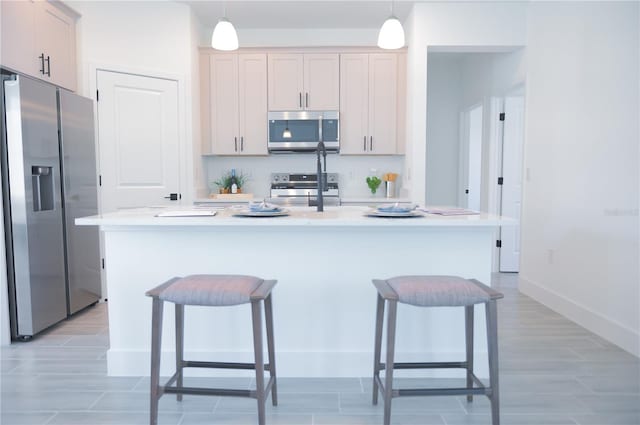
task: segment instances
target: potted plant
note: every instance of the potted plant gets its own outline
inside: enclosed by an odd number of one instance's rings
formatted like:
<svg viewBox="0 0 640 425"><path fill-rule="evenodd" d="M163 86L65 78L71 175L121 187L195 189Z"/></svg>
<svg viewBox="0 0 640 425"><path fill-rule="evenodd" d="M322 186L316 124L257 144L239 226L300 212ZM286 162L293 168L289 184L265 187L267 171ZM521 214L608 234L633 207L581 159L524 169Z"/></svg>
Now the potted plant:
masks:
<svg viewBox="0 0 640 425"><path fill-rule="evenodd" d="M223 194L227 194L232 192L231 188L233 183L233 170L227 171L218 179L213 182L218 188L219 193ZM248 180L248 176L240 172L235 172L235 180L237 187L237 193L242 193L242 188Z"/></svg>

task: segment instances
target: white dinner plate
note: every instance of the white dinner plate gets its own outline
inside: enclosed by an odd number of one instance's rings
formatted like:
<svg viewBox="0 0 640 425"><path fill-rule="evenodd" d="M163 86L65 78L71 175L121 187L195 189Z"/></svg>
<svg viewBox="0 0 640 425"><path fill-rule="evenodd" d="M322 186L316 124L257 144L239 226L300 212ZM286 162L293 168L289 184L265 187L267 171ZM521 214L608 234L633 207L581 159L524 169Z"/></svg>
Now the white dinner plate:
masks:
<svg viewBox="0 0 640 425"><path fill-rule="evenodd" d="M258 211L242 210L237 212L232 215L238 217L269 217L288 216L288 210L282 209L280 210L272 211L266 210L268 211Z"/></svg>
<svg viewBox="0 0 640 425"><path fill-rule="evenodd" d="M376 217L399 218L421 217L425 217L421 212L413 210L406 212L387 212L374 210L367 213L366 215L372 217Z"/></svg>

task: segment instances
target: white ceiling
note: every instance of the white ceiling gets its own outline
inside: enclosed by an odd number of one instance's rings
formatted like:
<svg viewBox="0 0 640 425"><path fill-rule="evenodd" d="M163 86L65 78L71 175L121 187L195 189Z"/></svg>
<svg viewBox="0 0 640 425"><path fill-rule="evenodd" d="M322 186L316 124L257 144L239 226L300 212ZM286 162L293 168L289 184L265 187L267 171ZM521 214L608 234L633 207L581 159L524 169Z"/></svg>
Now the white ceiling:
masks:
<svg viewBox="0 0 640 425"><path fill-rule="evenodd" d="M223 14L223 7L226 7L227 18L239 29L275 28L283 29L300 28L378 28L391 13L391 0L353 0L349 1L329 0L320 1L315 0L282 1L260 0L230 0L224 1L180 0L181 3L189 4L201 23L207 27L213 27L218 20ZM402 22L406 19L415 1L411 0L395 0L394 5L394 13Z"/></svg>

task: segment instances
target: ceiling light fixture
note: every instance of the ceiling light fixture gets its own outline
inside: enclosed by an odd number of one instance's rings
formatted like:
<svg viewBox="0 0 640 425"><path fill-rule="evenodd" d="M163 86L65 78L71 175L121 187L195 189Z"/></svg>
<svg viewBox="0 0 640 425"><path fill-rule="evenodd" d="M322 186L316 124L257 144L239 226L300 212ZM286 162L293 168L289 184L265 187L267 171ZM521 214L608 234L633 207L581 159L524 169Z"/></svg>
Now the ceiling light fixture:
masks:
<svg viewBox="0 0 640 425"><path fill-rule="evenodd" d="M401 23L394 14L394 2L392 0L391 5L391 15L383 24L379 32L377 46L383 49L398 49L404 47L405 41L405 37L404 30Z"/></svg>
<svg viewBox="0 0 640 425"><path fill-rule="evenodd" d="M214 29L212 36L211 44L214 49L226 51L230 51L237 50L239 45L236 31L233 25L226 17L226 3L223 7L223 17L218 22Z"/></svg>

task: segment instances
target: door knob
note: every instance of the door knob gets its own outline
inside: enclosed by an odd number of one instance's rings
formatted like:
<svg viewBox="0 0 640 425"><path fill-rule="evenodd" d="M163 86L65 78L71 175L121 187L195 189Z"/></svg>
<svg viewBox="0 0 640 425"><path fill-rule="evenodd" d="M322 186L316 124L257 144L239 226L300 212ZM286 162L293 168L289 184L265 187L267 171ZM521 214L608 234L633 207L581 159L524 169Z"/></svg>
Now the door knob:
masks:
<svg viewBox="0 0 640 425"><path fill-rule="evenodd" d="M170 199L172 201L177 201L182 196L177 193L170 193L169 196L163 198L168 199Z"/></svg>

